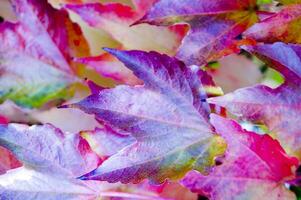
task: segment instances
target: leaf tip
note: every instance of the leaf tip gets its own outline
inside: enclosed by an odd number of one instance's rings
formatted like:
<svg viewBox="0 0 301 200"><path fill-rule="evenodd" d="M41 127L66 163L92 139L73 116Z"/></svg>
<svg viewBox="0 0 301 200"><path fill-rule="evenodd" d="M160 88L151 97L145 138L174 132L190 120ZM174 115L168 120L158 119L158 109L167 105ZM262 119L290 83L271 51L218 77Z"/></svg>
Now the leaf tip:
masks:
<svg viewBox="0 0 301 200"><path fill-rule="evenodd" d="M124 51L116 49L104 47L103 50L119 59L121 57L123 57L123 53Z"/></svg>
<svg viewBox="0 0 301 200"><path fill-rule="evenodd" d="M105 89L107 89L103 87L98 85L92 81L87 79L85 81L90 90L92 94L98 94L101 90Z"/></svg>
<svg viewBox="0 0 301 200"><path fill-rule="evenodd" d="M69 108L69 105L61 105L56 107L59 109Z"/></svg>
<svg viewBox="0 0 301 200"><path fill-rule="evenodd" d="M60 4L60 6L64 9L70 9L71 10L77 6L73 4Z"/></svg>
<svg viewBox="0 0 301 200"><path fill-rule="evenodd" d="M115 54L118 50L111 48L105 47L101 48L108 53L113 54Z"/></svg>
<svg viewBox="0 0 301 200"><path fill-rule="evenodd" d="M249 45L242 45L240 48L244 50L249 52L253 50L253 46Z"/></svg>
<svg viewBox="0 0 301 200"><path fill-rule="evenodd" d="M57 106L58 109L73 108L76 108L77 107L76 104L67 104L63 105Z"/></svg>
<svg viewBox="0 0 301 200"><path fill-rule="evenodd" d="M146 21L146 15L144 15L144 16L131 24L130 23L130 27L144 23L148 23Z"/></svg>
<svg viewBox="0 0 301 200"><path fill-rule="evenodd" d="M96 169L92 171L77 178L78 179L83 181L88 180L96 180L94 176L96 173L97 169Z"/></svg>

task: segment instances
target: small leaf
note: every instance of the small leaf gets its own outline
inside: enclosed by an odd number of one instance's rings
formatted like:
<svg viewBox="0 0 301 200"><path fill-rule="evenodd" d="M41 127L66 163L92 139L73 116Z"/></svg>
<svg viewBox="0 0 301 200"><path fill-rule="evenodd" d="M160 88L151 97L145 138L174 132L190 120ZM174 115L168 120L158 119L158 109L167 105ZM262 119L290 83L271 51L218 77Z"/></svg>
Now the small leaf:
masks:
<svg viewBox="0 0 301 200"><path fill-rule="evenodd" d="M239 124L234 121L223 118L212 114L211 121L217 132L223 136L228 143L228 148L225 157L222 161L222 164L214 168L208 176L202 175L196 171L192 171L182 180L182 184L194 191L205 195L213 200L230 199L262 199L277 200L281 199L292 200L296 198L295 195L284 186L284 182L289 179L295 177L292 171L298 164L298 159L287 156L278 142L267 135L260 135L242 129Z"/></svg>

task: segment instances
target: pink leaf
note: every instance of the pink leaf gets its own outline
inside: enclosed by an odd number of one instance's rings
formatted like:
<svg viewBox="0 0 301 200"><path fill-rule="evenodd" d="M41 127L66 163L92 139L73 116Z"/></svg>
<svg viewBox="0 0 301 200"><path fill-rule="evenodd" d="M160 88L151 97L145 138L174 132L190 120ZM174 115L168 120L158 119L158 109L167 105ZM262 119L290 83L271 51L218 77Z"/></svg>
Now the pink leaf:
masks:
<svg viewBox="0 0 301 200"><path fill-rule="evenodd" d="M223 136L228 143L228 148L225 157L222 161L222 164L214 168L211 173L207 176L202 175L195 171L190 172L181 182L193 191L207 196L213 200L221 200L226 197L229 199L265 199L276 200L285 199L287 200L296 198L295 195L284 186L284 182L289 179L295 177L292 171L298 164L298 159L287 156L278 142L267 135L260 135L242 129L239 124L234 121L223 118L216 115L211 115L211 121L217 132Z"/></svg>

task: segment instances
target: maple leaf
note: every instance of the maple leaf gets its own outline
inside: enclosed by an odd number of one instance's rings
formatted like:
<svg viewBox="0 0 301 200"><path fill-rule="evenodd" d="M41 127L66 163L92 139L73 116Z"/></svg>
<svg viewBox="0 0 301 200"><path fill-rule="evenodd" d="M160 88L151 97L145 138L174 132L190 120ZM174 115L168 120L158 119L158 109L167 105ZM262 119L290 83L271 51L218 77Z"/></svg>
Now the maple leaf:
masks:
<svg viewBox="0 0 301 200"><path fill-rule="evenodd" d="M244 1L231 0L226 2L221 0L201 1L203 0L186 0L182 1L164 0L158 0L148 12L138 23L142 23L146 22L151 24L160 25L168 25L181 22L189 23L190 27L190 30L178 50L177 57L182 60L188 65L196 64L201 66L209 61L215 60L225 55L238 51L236 38L251 25L256 22L257 18L253 8L256 6L256 1L252 0L242 0Z"/></svg>
<svg viewBox="0 0 301 200"><path fill-rule="evenodd" d="M293 192L289 191L284 185L285 181L294 177L292 170L298 166L298 161L296 158L287 156L277 140L272 139L269 135L260 135L242 129L240 125L234 121L211 114L211 121L217 132L225 138L228 144L226 153L221 165L214 168L207 177L195 171L189 172L186 177L182 180L182 184L194 191L207 196L213 200L232 199L262 199L277 200L284 199L288 200L296 198Z"/></svg>
<svg viewBox="0 0 301 200"><path fill-rule="evenodd" d="M1 72L0 85L1 89L0 94L0 102L9 99L24 107L40 107L47 102L57 100L68 98L71 94L71 87L74 83L79 81L72 69L71 64L71 57L87 55L87 44L82 35L79 26L71 22L66 11L53 9L45 0L41 1L35 0L13 0L14 10L18 17L18 23L6 22L0 23L0 40L1 44L0 51L0 68Z"/></svg>
<svg viewBox="0 0 301 200"><path fill-rule="evenodd" d="M135 10L129 6L117 3L111 3L103 4L99 3L73 4L69 4L65 5L66 8L78 14L86 22L93 27L104 30L112 36L115 40L121 44L121 49L133 50L131 49L140 50L145 50L149 51L152 50L171 55L174 55L176 50L185 34L187 29L185 25L178 25L170 27L158 27L145 24L131 27L129 26L145 14L145 11L152 5L153 1L133 1L137 9ZM134 76L132 74L127 68L114 57L106 53L102 55L95 57L81 58L76 60L77 62L85 64L89 66L105 77L109 77L118 82L126 83L132 85L141 84L141 81Z"/></svg>
<svg viewBox="0 0 301 200"><path fill-rule="evenodd" d="M301 98L300 94L301 88L300 89L301 72L300 68L301 64L300 60L301 54L301 49L300 45L287 44L281 43L274 43L276 44L256 45L258 46L243 47L247 50L253 53L268 63L272 67L281 72L286 77L286 82L278 88L273 89L263 85L259 85L252 87L245 88L237 90L224 96L207 99L210 103L225 107L232 113L242 118L256 122L260 122L266 124L272 133L275 134L283 146L289 153L301 158L301 145L300 127L295 125L301 123L300 118L300 106Z"/></svg>
<svg viewBox="0 0 301 200"><path fill-rule="evenodd" d="M27 166L43 172L59 174L70 177L76 177L84 174L96 168L99 161L98 157L92 152L87 142L82 138L75 134L65 134L51 125L36 125L29 127L25 125L11 124L0 126L0 145L12 151L18 159L24 163Z"/></svg>
<svg viewBox="0 0 301 200"><path fill-rule="evenodd" d="M280 41L288 43L301 43L301 39L300 35L298 31L301 27L301 5L300 4L292 6L289 6L283 9L279 12L250 27L244 34L246 37L254 39L259 42L271 43Z"/></svg>
<svg viewBox="0 0 301 200"><path fill-rule="evenodd" d="M106 89L92 92L92 95L78 103L67 106L79 108L90 114L95 114L96 118L106 124L130 133L137 141L123 149L109 158L96 170L80 178L89 179L105 180L111 182L121 181L123 183L131 182L136 183L146 178L150 179L155 182L161 182L168 178L176 179L182 177L188 170L195 169L203 172L214 164L214 157L223 153L226 145L219 136L212 134L212 128L208 121L209 106L203 101L205 97L200 80L196 73L185 66L181 61L155 52L131 51L122 51L110 49L104 49L122 61L139 78L144 81L145 86L118 86L112 89Z"/></svg>

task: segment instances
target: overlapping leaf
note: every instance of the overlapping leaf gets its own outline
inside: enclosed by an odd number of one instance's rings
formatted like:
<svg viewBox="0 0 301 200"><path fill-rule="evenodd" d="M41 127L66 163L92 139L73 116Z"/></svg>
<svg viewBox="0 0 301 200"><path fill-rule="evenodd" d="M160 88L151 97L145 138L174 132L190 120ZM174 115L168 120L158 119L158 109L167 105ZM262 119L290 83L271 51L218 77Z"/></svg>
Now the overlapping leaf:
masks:
<svg viewBox="0 0 301 200"><path fill-rule="evenodd" d="M193 191L208 196L211 200L233 199L237 200L250 199L261 199L278 200L283 199L288 200L292 200L296 198L293 192L289 191L284 185L285 181L295 177L293 172L299 161L295 158L287 156L277 140L273 140L269 135L258 135L255 133L246 131L241 128L239 124L234 121L223 118L212 114L211 121L217 132L225 138L228 144L228 148L225 157L220 165L213 169L211 173L207 176L202 175L195 171L190 172L181 182Z"/></svg>
<svg viewBox="0 0 301 200"><path fill-rule="evenodd" d="M297 124L301 123L300 119L301 103L300 89L301 71L301 63L300 59L301 53L301 47L298 45L279 43L268 45L260 45L252 47L244 47L249 51L254 53L283 74L286 79L286 83L275 89L272 89L263 85L240 89L234 92L221 97L212 98L208 100L211 103L226 107L231 112L240 117L257 122L261 122L267 125L272 133L274 133L288 152L294 154L300 158L301 154L301 148L300 144L301 133L300 128Z"/></svg>
<svg viewBox="0 0 301 200"><path fill-rule="evenodd" d="M58 174L70 177L76 177L84 174L96 168L99 161L98 157L92 152L87 142L77 135L71 134L65 134L58 129L50 125L37 126L37 125L29 127L24 125L12 124L0 126L0 144L13 152L18 159L26 165L43 172Z"/></svg>
<svg viewBox="0 0 301 200"><path fill-rule="evenodd" d="M33 0L14 0L13 3L18 19L18 23L5 22L0 24L0 40L1 44L0 51L0 67L1 72L0 83L0 101L2 102L7 99L13 100L19 105L26 107L39 107L50 101L68 98L71 94L70 87L73 83L78 81L71 67L71 57L76 56L86 56L88 52L86 40L84 40L79 27L70 21L66 12L62 10L56 10L47 4L46 0L41 1Z"/></svg>
<svg viewBox="0 0 301 200"><path fill-rule="evenodd" d="M130 27L130 25L139 19L152 4L154 1L133 1L137 9L135 10L128 6L117 3L110 3L106 4L96 3L71 5L65 5L65 7L80 15L83 20L93 27L104 30L110 34L113 38L121 44L121 48L131 50L131 49L142 50L152 50L171 55L174 55L186 31L186 26L182 25L179 25L167 28L147 25L146 24L137 26ZM98 57L82 58L77 60L79 63L83 63L88 65L104 76L109 77L117 81L132 85L141 83L126 67L115 58L109 54L104 54Z"/></svg>
<svg viewBox="0 0 301 200"><path fill-rule="evenodd" d="M95 114L96 118L106 124L130 133L137 141L123 149L108 159L96 170L86 175L81 179L94 179L115 182L120 181L124 183L133 182L138 182L146 178L156 182L161 182L168 178L176 179L181 177L192 168L203 172L214 164L214 157L223 153L226 145L221 138L213 134L208 119L208 105L203 100L205 96L198 76L181 62L173 58L153 52L148 53L140 51L121 51L110 49L105 49L122 61L139 78L144 81L145 85L133 87L127 86L117 86L116 88L97 91L82 101L69 106L79 108L90 114Z"/></svg>
<svg viewBox="0 0 301 200"><path fill-rule="evenodd" d="M237 50L237 41L234 39L238 36L257 20L254 10L257 1L249 0L245 0L241 1L233 0L226 1L216 0L211 1L193 0L176 1L170 0L161 0L156 3L153 6L150 10L139 22L147 22L151 24L162 25L168 25L180 22L187 22L190 26L190 30L188 34L184 39L177 53L177 57L184 61L187 65L196 64L201 65L221 57L221 56L229 54Z"/></svg>
<svg viewBox="0 0 301 200"><path fill-rule="evenodd" d="M273 15L256 24L246 31L244 34L246 37L254 39L259 42L273 43L274 42L280 41L288 43L301 43L301 37L299 31L301 27L301 3L293 6L289 6L280 11L280 12Z"/></svg>

